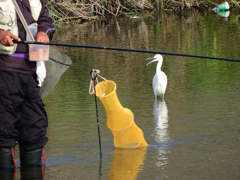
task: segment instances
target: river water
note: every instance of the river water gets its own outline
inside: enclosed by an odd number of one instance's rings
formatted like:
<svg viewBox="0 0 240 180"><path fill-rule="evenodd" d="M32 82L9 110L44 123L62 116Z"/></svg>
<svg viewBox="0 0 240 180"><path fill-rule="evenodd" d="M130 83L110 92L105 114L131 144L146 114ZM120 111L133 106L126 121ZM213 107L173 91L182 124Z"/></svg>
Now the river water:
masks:
<svg viewBox="0 0 240 180"><path fill-rule="evenodd" d="M168 84L164 102L155 101L152 85L152 80L155 73L157 62L146 66L146 59L156 54L109 50L65 47L59 47L72 59L73 64L63 75L55 88L44 100L49 119L48 135L49 139L45 152L47 165L44 174L45 179L79 179L83 180L94 179L124 180L137 179L142 180L175 179L179 180L210 179L226 179L235 180L240 179L240 75L240 63L236 62L167 55L163 54L163 62L162 69L168 77ZM105 21L98 21L86 24L58 26L53 42L126 48L178 53L227 58L240 59L240 35L239 12L230 12L229 17L223 17L211 11L190 10L181 14L171 13L150 14L140 15L136 18L127 17ZM117 86L117 96L122 106L130 109L134 115L134 121L143 132L146 142L150 145L145 148L131 149L115 149L113 142L113 136L107 125L107 118L105 109L101 101L97 98L98 114L96 116L95 96L89 94L90 74L91 69L100 69L100 75L115 82ZM97 116L99 120L102 158L100 156L97 121ZM16 177L21 175L18 169ZM103 80L98 76L99 81Z"/></svg>

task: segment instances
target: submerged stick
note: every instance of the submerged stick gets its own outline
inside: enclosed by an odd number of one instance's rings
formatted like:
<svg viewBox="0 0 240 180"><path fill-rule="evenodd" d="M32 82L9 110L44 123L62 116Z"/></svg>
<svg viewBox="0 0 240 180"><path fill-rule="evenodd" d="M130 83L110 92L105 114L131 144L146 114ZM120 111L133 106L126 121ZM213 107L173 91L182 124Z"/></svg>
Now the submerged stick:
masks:
<svg viewBox="0 0 240 180"><path fill-rule="evenodd" d="M13 40L14 43L23 44L31 44L48 45L62 46L75 47L85 48L100 49L109 50L126 51L134 52L149 53L162 54L169 55L180 56L198 58L211 59L229 61L240 62L240 60L238 59L225 58L206 56L196 55L177 53L166 52L147 50L136 49L120 48L111 47L101 46L86 45L74 44L58 43L48 42L50 43L45 42L41 42L23 41L19 41Z"/></svg>

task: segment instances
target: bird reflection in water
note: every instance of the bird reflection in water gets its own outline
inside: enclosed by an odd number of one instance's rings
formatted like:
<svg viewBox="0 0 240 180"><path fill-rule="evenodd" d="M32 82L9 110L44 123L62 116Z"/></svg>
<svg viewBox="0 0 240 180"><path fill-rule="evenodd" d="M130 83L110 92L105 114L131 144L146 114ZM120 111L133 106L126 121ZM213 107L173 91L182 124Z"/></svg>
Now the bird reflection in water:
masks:
<svg viewBox="0 0 240 180"><path fill-rule="evenodd" d="M114 159L112 168L109 171L109 180L126 180L135 179L137 178L137 174L142 170L141 166L143 166L146 152L146 147L140 147L142 148L138 148L124 149L116 148L114 152Z"/></svg>
<svg viewBox="0 0 240 180"><path fill-rule="evenodd" d="M155 118L156 125L155 126L155 140L157 141L158 155L158 160L155 164L159 167L168 164L166 155L169 153L167 146L168 148L168 143L170 140L170 138L168 132L168 111L167 106L165 100L164 100L156 98L155 99L153 107L153 114Z"/></svg>

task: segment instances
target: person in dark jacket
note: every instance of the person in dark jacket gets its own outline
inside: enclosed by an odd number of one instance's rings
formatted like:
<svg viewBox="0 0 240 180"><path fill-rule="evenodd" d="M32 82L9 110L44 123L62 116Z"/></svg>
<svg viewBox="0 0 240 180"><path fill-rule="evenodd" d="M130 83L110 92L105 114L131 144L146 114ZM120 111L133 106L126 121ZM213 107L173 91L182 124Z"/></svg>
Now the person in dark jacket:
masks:
<svg viewBox="0 0 240 180"><path fill-rule="evenodd" d="M25 167L35 165L42 165L44 147L49 139L46 137L47 131L48 121L46 112L44 108L37 79L36 70L36 62L28 59L28 44L17 44L16 51L12 54L0 53L0 168L13 168L16 166L13 155L14 146L19 144L20 158L20 163L21 167ZM54 20L50 18L50 14L48 8L44 5L43 0L16 0L17 3L28 25L35 23L37 23L37 33L35 37L35 41L40 42L49 42L52 38L55 31ZM19 17L16 13L18 34L17 35L8 30L12 27L13 22L4 22L4 18L6 15L6 8L11 4L6 0L0 3L0 43L5 47L13 47L14 45L12 40L25 41L27 36L27 34ZM40 4L40 12L37 21L32 17L32 2L33 6Z"/></svg>

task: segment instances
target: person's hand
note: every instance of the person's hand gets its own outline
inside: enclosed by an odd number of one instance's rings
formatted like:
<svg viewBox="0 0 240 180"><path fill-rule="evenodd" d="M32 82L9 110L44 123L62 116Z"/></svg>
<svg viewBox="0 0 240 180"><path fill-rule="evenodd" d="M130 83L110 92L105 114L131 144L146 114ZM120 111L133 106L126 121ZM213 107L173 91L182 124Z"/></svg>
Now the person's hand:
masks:
<svg viewBox="0 0 240 180"><path fill-rule="evenodd" d="M14 44L12 40L13 39L19 41L21 41L21 39L10 32L9 31L1 30L0 31L0 43L5 46L13 46Z"/></svg>
<svg viewBox="0 0 240 180"><path fill-rule="evenodd" d="M47 34L44 32L40 32L42 31L38 32L35 38L35 41L38 42L49 42L49 38Z"/></svg>

